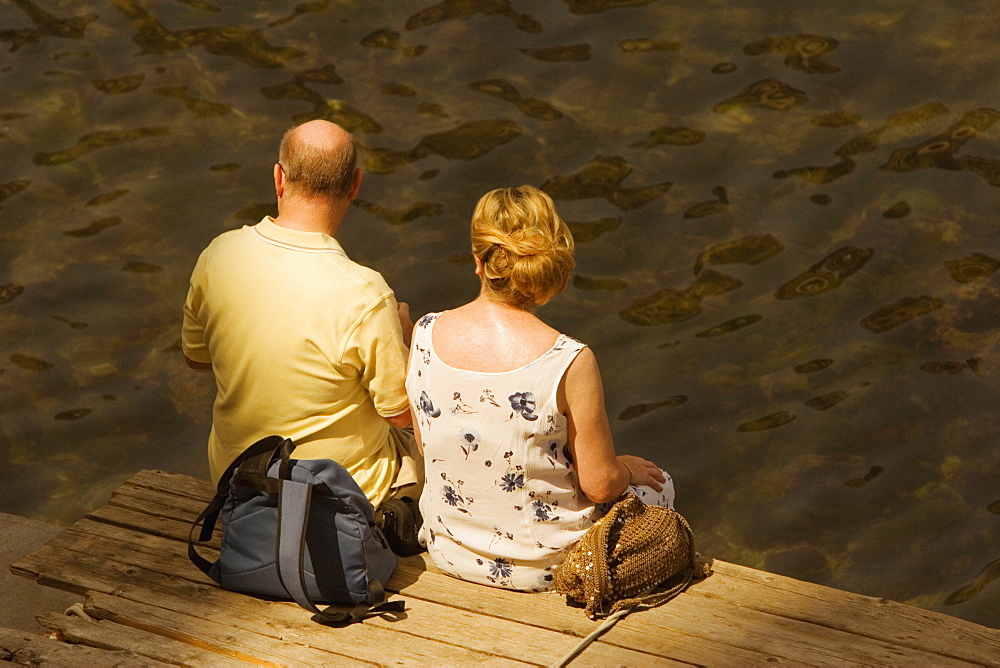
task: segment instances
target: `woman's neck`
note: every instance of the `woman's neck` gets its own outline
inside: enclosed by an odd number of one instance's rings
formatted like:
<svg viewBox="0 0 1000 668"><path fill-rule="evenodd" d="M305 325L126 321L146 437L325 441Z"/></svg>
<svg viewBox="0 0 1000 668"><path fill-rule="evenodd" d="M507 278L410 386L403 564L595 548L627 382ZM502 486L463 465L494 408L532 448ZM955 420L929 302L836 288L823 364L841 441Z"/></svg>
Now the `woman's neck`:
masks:
<svg viewBox="0 0 1000 668"><path fill-rule="evenodd" d="M481 308L492 311L501 312L517 312L534 315L536 304L530 304L530 306L520 306L503 301L491 295L487 288L483 286L479 296L471 303Z"/></svg>

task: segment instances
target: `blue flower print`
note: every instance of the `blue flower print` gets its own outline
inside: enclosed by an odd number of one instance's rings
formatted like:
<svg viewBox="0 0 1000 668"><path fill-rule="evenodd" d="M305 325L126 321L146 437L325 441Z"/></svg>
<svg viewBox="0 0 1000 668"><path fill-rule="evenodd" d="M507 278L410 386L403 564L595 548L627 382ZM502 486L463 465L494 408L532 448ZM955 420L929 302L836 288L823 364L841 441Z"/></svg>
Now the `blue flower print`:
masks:
<svg viewBox="0 0 1000 668"><path fill-rule="evenodd" d="M523 473L507 472L502 478L499 485L504 492L512 492L523 487L524 485L524 477Z"/></svg>
<svg viewBox="0 0 1000 668"><path fill-rule="evenodd" d="M426 328L437 318L439 314L426 314L417 321L416 325L417 327Z"/></svg>
<svg viewBox="0 0 1000 668"><path fill-rule="evenodd" d="M422 391L419 400L419 408L423 413L429 417L435 418L441 415L440 409L434 407L434 406L427 394L426 391Z"/></svg>
<svg viewBox="0 0 1000 668"><path fill-rule="evenodd" d="M552 506L539 499L537 499L532 502L531 506L535 516L535 520L540 522L545 521L550 521L559 519L559 517L552 514L553 510Z"/></svg>
<svg viewBox="0 0 1000 668"><path fill-rule="evenodd" d="M488 564L491 573L494 578L505 579L511 577L513 565L513 563L502 558L497 558Z"/></svg>
<svg viewBox="0 0 1000 668"><path fill-rule="evenodd" d="M455 508L457 511L468 514L470 511L466 508L466 504L473 504L473 497L463 497L462 492L463 480L454 481L449 479L443 472L442 477L448 484L443 485L441 489L443 500L449 505Z"/></svg>
<svg viewBox="0 0 1000 668"><path fill-rule="evenodd" d="M468 427L460 429L461 448L467 460L470 453L478 450L480 436L477 430Z"/></svg>
<svg viewBox="0 0 1000 668"><path fill-rule="evenodd" d="M534 414L536 403L533 393L529 392L517 392L508 397L515 414L518 413L528 421L538 420L538 416Z"/></svg>
<svg viewBox="0 0 1000 668"><path fill-rule="evenodd" d="M449 485L445 485L442 489L444 499L450 506L458 506L462 501L462 497Z"/></svg>

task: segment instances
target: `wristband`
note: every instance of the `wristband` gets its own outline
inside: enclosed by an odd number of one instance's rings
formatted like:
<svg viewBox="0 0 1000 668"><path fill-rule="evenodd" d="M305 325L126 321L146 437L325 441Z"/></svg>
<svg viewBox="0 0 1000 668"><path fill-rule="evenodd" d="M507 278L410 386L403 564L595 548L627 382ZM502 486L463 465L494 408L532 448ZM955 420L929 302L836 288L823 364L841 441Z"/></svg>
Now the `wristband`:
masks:
<svg viewBox="0 0 1000 668"><path fill-rule="evenodd" d="M622 459L618 459L625 467L629 475L628 485L631 485L634 478L634 474L632 470L628 465L626 461Z"/></svg>

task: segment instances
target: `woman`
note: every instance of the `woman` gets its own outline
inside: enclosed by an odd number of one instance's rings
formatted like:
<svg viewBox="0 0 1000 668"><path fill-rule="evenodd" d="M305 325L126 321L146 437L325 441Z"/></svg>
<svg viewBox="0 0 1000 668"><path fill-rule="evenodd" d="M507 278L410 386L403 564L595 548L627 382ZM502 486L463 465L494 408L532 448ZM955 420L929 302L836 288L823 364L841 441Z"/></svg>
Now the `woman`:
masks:
<svg viewBox="0 0 1000 668"><path fill-rule="evenodd" d="M415 418L414 429L425 456L426 484L419 505L424 522L421 537L439 570L463 579L504 588L537 591L549 590L554 569L563 561L565 553L604 512L599 505L611 502L632 486L648 504L673 505L673 482L655 464L637 456L616 456L604 403L602 384L595 356L588 347L548 326L534 315L534 309L564 290L574 267L572 235L548 195L531 186L493 190L478 202L471 224L472 249L482 290L476 300L450 311L425 315L415 326L406 386Z"/></svg>

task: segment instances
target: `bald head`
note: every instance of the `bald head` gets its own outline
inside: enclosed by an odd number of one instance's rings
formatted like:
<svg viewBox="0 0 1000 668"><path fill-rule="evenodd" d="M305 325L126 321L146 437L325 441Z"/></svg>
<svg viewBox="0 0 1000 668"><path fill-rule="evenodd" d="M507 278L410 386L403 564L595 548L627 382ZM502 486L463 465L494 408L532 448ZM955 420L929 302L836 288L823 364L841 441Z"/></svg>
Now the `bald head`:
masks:
<svg viewBox="0 0 1000 668"><path fill-rule="evenodd" d="M291 192L313 197L318 196L336 199L346 198L351 191L356 165L356 154L352 136L338 125L324 120L313 120L294 127L286 132L281 142L279 153L279 163L285 175L286 186Z"/></svg>

